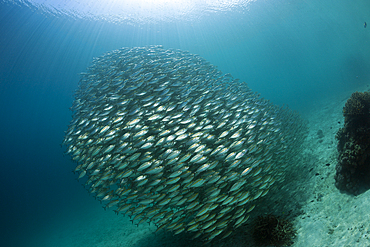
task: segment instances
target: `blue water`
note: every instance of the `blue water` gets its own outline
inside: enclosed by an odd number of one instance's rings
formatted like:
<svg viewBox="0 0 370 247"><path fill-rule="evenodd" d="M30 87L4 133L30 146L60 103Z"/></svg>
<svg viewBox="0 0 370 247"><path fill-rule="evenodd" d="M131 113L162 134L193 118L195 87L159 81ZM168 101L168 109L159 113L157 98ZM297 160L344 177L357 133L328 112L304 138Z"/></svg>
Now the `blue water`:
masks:
<svg viewBox="0 0 370 247"><path fill-rule="evenodd" d="M61 143L71 117L69 109L73 100L73 94L78 85L79 73L85 71L94 57L117 48L160 44L165 47L186 50L205 58L225 73L230 73L235 77L247 82L250 88L276 104L285 104L304 115L315 102L370 83L370 27L364 28L364 21L370 22L370 2L366 0L355 2L351 0L275 1L262 0L249 3L249 9L243 12L235 11L216 12L193 19L143 23L137 25L96 20L75 19L68 16L47 14L40 9L0 1L0 123L1 137L0 150L1 246L42 246L33 243L44 233L55 227L54 223L67 214L79 217L88 207L100 207L76 180L76 176L71 172L74 166L68 157L64 157Z"/></svg>

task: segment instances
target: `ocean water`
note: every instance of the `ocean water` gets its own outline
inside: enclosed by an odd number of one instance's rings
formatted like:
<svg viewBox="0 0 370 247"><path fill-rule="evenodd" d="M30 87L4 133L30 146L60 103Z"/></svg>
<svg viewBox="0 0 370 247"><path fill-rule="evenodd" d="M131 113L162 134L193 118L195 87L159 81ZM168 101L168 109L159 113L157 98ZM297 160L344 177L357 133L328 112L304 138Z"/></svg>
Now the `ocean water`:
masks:
<svg viewBox="0 0 370 247"><path fill-rule="evenodd" d="M193 4L187 9L166 14L167 9L146 15L148 1L141 6L129 6L137 12L123 12L118 20L116 15L99 17L100 11L95 17L92 8L85 13L73 9L73 3L67 11L68 4L63 5L57 1L46 1L36 4L26 1L0 1L0 128L1 132L0 157L1 222L0 226L1 246L63 246L56 242L51 245L45 240L63 225L63 229L73 228L77 222L92 221L102 210L101 205L90 196L72 173L75 165L64 153L61 143L71 118L70 108L79 82L79 73L86 71L93 58L115 49L159 44L167 48L176 48L200 55L226 73L247 82L250 88L278 105L287 105L305 117L312 109L312 105L348 91L368 87L370 76L370 27L364 28L364 21L370 23L370 2L345 0L300 0L256 1L234 1L227 5L213 6ZM95 246L104 246L104 238L99 243ZM106 217L114 217L112 212L108 212Z"/></svg>

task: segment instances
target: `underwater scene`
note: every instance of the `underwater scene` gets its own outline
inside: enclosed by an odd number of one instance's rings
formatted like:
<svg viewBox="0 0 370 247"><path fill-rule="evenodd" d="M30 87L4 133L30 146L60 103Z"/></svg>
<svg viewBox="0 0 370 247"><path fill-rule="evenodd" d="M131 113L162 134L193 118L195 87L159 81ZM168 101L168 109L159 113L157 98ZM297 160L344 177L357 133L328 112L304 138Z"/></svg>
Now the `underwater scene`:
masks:
<svg viewBox="0 0 370 247"><path fill-rule="evenodd" d="M1 246L28 247L167 247L210 246L221 247L292 246L297 247L370 246L370 46L370 1L330 0L228 0L220 1L160 0L116 1L0 0L0 125L2 132L1 153Z"/></svg>

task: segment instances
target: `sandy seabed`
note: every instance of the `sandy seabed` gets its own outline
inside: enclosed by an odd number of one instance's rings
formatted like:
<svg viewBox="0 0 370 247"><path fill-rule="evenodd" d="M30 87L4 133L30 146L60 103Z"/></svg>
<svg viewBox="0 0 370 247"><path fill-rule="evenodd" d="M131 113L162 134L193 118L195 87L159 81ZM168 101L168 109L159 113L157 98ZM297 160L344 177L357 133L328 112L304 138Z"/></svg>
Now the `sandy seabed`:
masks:
<svg viewBox="0 0 370 247"><path fill-rule="evenodd" d="M274 214L291 218L298 233L292 247L327 247L331 246L342 247L370 247L370 191L354 196L342 193L335 187L334 182L335 167L337 162L337 143L335 136L339 128L343 126L344 119L342 113L342 108L353 91L335 97L314 104L311 111L303 117L309 120L309 133L304 145L302 153L287 176L285 185L270 191L258 204L252 212L249 222L235 231L235 234L227 239L209 245L216 246L240 247L255 246L251 236L251 221L258 215ZM51 222L50 226L36 238L34 246L43 247L67 247L144 247L203 246L200 240L191 240L191 234L183 233L174 236L171 232L160 231L155 234L156 228L153 224L144 224L137 226L127 217L115 215L112 211L104 211L97 201L96 206L86 210L80 215L61 217L58 222ZM366 91L368 88L359 88L358 91Z"/></svg>

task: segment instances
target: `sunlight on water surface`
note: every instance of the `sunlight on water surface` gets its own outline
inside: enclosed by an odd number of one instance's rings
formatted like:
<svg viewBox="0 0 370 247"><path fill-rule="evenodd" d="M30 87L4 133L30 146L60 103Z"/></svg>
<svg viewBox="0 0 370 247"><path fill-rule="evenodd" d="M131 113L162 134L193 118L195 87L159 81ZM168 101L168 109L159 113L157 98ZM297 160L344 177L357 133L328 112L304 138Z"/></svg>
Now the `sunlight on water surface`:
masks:
<svg viewBox="0 0 370 247"><path fill-rule="evenodd" d="M26 5L33 9L44 11L56 15L65 15L72 16L76 18L84 18L111 21L110 22L142 23L155 22L161 21L188 20L196 19L202 16L217 12L234 11L247 11L249 4L256 0L199 0L195 1L189 0L105 0L67 0L63 1L59 0L32 0L28 1L16 0L8 0L7 2L22 5Z"/></svg>

